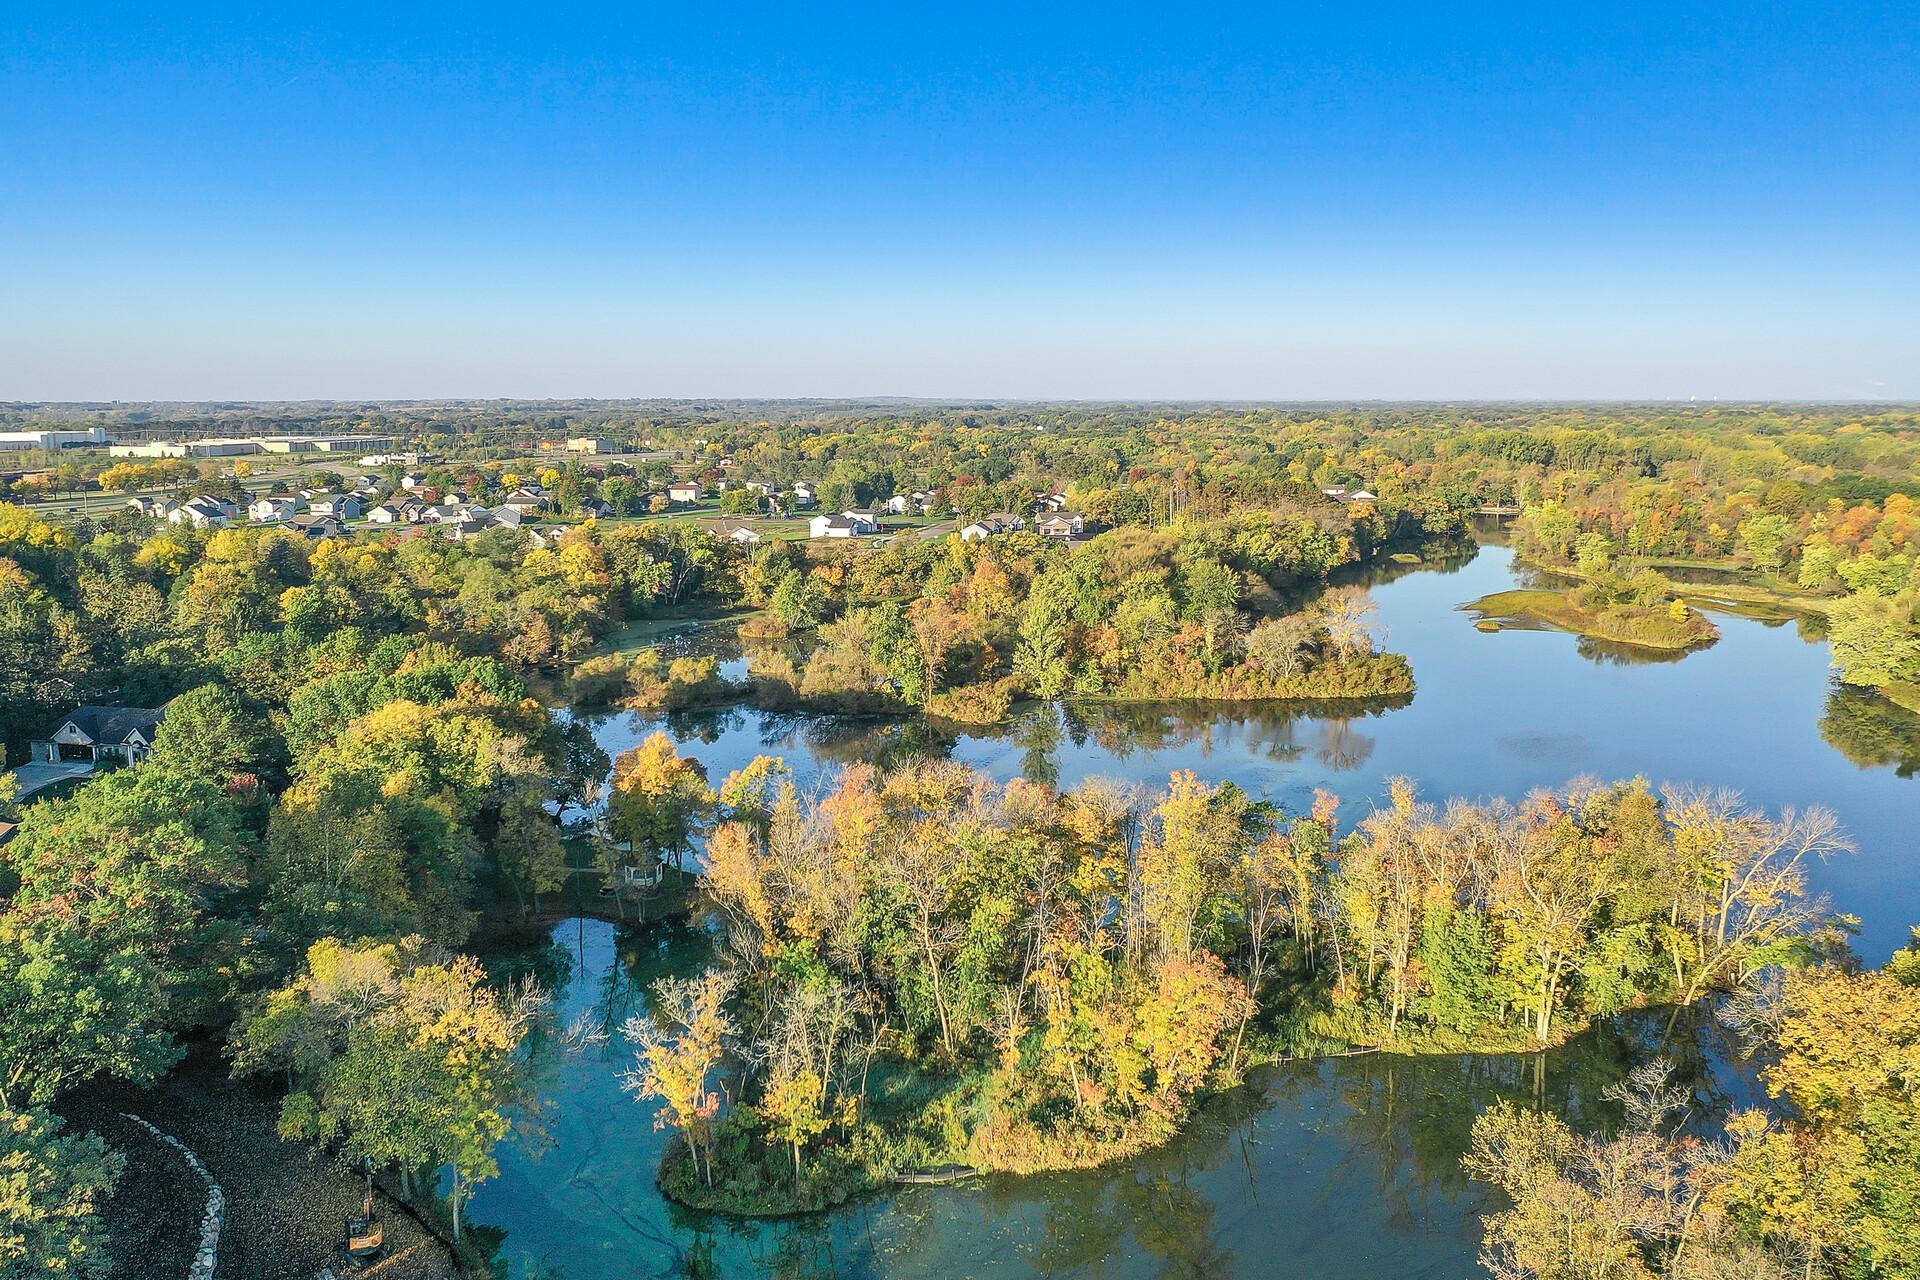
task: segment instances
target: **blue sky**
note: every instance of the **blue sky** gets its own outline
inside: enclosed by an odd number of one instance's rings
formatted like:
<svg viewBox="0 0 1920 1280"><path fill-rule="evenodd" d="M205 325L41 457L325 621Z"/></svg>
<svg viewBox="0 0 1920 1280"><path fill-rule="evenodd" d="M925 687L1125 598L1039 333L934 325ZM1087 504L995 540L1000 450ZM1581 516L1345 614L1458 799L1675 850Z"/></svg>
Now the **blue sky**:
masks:
<svg viewBox="0 0 1920 1280"><path fill-rule="evenodd" d="M360 8L272 17L211 8L46 6L0 27L0 399L797 395L1074 398L1920 398L1920 4L1503 6L1015 7L663 7L637 3L606 11L561 6Z"/></svg>

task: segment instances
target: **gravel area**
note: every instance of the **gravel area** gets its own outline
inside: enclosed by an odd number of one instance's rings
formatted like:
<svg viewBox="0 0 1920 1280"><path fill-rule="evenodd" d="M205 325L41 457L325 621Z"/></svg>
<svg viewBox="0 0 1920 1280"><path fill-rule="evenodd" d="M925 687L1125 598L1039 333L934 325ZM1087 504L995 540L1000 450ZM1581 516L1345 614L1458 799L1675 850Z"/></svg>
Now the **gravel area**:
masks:
<svg viewBox="0 0 1920 1280"><path fill-rule="evenodd" d="M277 1133L278 1096L260 1081L232 1081L215 1052L198 1047L164 1083L146 1091L114 1085L93 1089L63 1108L75 1126L95 1129L127 1156L127 1172L106 1213L114 1234L114 1253L124 1280L172 1280L185 1277L197 1246L207 1193L205 1184L175 1152L117 1115L123 1110L142 1117L195 1150L223 1190L228 1201L215 1280L312 1280L324 1267L370 1280L457 1280L458 1274L444 1246L391 1204L382 1205L389 1248L384 1260L361 1272L340 1263L344 1222L360 1206L364 1183L302 1144L282 1142Z"/></svg>

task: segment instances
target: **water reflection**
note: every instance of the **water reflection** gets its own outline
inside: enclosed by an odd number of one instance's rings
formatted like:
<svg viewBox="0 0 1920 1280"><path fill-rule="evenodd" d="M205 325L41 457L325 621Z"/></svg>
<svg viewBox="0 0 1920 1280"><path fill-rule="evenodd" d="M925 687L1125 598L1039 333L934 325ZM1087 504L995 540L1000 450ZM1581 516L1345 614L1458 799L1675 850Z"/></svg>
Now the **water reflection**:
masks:
<svg viewBox="0 0 1920 1280"><path fill-rule="evenodd" d="M503 1232L500 1253L509 1275L588 1280L627 1276L1082 1277L1120 1280L1164 1276L1464 1277L1473 1274L1483 1193L1458 1166L1477 1111L1504 1097L1550 1109L1584 1130L1614 1127L1621 1117L1604 1093L1631 1065L1657 1052L1675 1059L1695 1090L1694 1122L1706 1126L1751 1094L1752 1080L1729 1067L1711 1018L1687 1017L1663 1044L1667 1016L1648 1013L1609 1022L1546 1054L1415 1058L1378 1054L1274 1065L1255 1071L1246 1086L1209 1099L1179 1138L1130 1162L1107 1169L1026 1178L994 1177L948 1187L911 1187L798 1220L768 1222L694 1213L665 1202L652 1182L663 1143L647 1107L621 1094L616 1075L628 1052L615 1038L546 1054L541 1103L501 1150L502 1176L479 1189L473 1217ZM644 1005L652 981L706 963L710 943L701 931L670 925L625 932L604 921L566 921L528 948L527 967L562 962L556 1002L564 1020L583 1017L609 1031Z"/></svg>
<svg viewBox="0 0 1920 1280"><path fill-rule="evenodd" d="M1065 787L1099 775L1159 788L1175 769L1188 769L1300 810L1325 786L1362 814L1395 774L1413 778L1429 797L1519 795L1581 773L1733 787L1766 808L1826 804L1835 810L1860 846L1859 854L1814 868L1817 886L1866 922L1859 949L1870 962L1885 958L1920 917L1911 787L1920 750L1920 718L1869 694L1834 688L1813 619L1795 619L1792 627L1719 612L1720 643L1679 660L1654 661L1552 630L1480 633L1457 605L1514 586L1519 571L1505 547L1486 547L1417 564L1386 564L1351 576L1369 582L1393 648L1409 656L1419 687L1414 698L1363 704L1076 704L1021 707L1006 723L994 726L772 713L745 707L661 717L625 713L590 718L601 745L614 755L663 725L719 779L761 753L786 756L805 786L854 760L887 765L922 754L959 760L1001 778L1022 775Z"/></svg>
<svg viewBox="0 0 1920 1280"><path fill-rule="evenodd" d="M1834 682L1819 727L1822 738L1861 768L1892 767L1901 778L1912 778L1920 768L1920 716L1873 691Z"/></svg>

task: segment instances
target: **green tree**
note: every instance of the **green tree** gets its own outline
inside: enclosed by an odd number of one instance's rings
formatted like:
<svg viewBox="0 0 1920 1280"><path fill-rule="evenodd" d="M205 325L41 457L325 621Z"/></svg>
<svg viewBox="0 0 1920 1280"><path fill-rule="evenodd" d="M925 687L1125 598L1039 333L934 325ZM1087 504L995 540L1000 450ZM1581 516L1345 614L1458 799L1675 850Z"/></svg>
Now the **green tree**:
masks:
<svg viewBox="0 0 1920 1280"><path fill-rule="evenodd" d="M123 1159L96 1136L66 1134L59 1118L39 1108L22 1111L0 1108L0 1280L40 1280L55 1276L83 1280L104 1280L114 1269L107 1252L108 1237L97 1211L113 1190L124 1168Z"/></svg>
<svg viewBox="0 0 1920 1280"><path fill-rule="evenodd" d="M242 775L270 778L283 772L286 762L286 747L263 706L222 684L207 684L186 692L170 702L156 736L154 758L162 766L224 786Z"/></svg>
<svg viewBox="0 0 1920 1280"><path fill-rule="evenodd" d="M1785 547L1792 531L1792 526L1785 516L1773 513L1761 513L1749 517L1738 526L1738 536L1754 566L1766 573L1776 572L1783 562Z"/></svg>
<svg viewBox="0 0 1920 1280"><path fill-rule="evenodd" d="M1896 600L1872 593L1857 593L1834 602L1829 612L1830 628L1829 638L1833 664L1846 683L1863 686L1877 686L1920 679L1920 640L1911 633L1909 611Z"/></svg>

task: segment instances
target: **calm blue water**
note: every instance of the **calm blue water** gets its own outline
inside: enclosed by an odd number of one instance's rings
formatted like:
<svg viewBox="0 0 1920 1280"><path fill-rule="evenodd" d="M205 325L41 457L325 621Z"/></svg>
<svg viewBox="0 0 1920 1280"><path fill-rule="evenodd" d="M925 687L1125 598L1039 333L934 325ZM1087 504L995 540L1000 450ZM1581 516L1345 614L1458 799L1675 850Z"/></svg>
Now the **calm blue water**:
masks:
<svg viewBox="0 0 1920 1280"><path fill-rule="evenodd" d="M1186 769L1301 808L1321 786L1342 796L1349 825L1384 795L1386 778L1410 776L1428 798L1510 796L1584 775L1732 787L1767 809L1822 804L1836 811L1860 848L1812 871L1838 908L1863 918L1858 950L1875 964L1903 942L1920 911L1920 718L1869 695L1843 692L1830 677L1826 644L1804 637L1798 624L1716 613L1723 637L1714 647L1671 660L1637 660L1555 631L1480 632L1457 606L1518 583L1509 550L1489 544L1465 561L1411 572L1372 587L1386 646L1411 658L1419 690L1405 707L1324 714L1240 706L1031 708L1004 726L943 735L919 723L884 724L776 715L747 708L670 719L624 714L597 723L601 744L615 755L664 724L717 780L762 753L783 755L802 775L899 750L938 750L1002 778L1023 774L1069 786L1092 776L1119 777L1161 787L1172 770Z"/></svg>
<svg viewBox="0 0 1920 1280"><path fill-rule="evenodd" d="M542 1110L522 1121L499 1152L502 1173L474 1196L469 1220L505 1234L500 1253L515 1280L601 1280L665 1276L962 1278L1092 1277L1131 1280L1168 1276L1463 1280L1474 1274L1484 1193L1458 1167L1476 1113L1499 1097L1530 1100L1587 1127L1617 1120L1599 1095L1658 1038L1658 1018L1596 1029L1547 1054L1411 1059L1372 1054L1260 1069L1246 1086L1210 1100L1187 1131L1164 1147L1112 1169L1024 1178L996 1177L943 1187L909 1187L792 1221L744 1221L692 1213L665 1201L652 1181L667 1140L651 1123L651 1107L624 1094L617 1075L632 1057L617 1035L549 1061ZM609 1030L645 1007L645 991L659 976L698 967L708 955L705 939L671 925L624 932L598 919L556 925L553 938L561 1019ZM1698 1084L1697 1104L1711 1112L1742 1082L1725 1068ZM1710 1069L1711 1024L1693 1045L1669 1050L1691 1066Z"/></svg>

